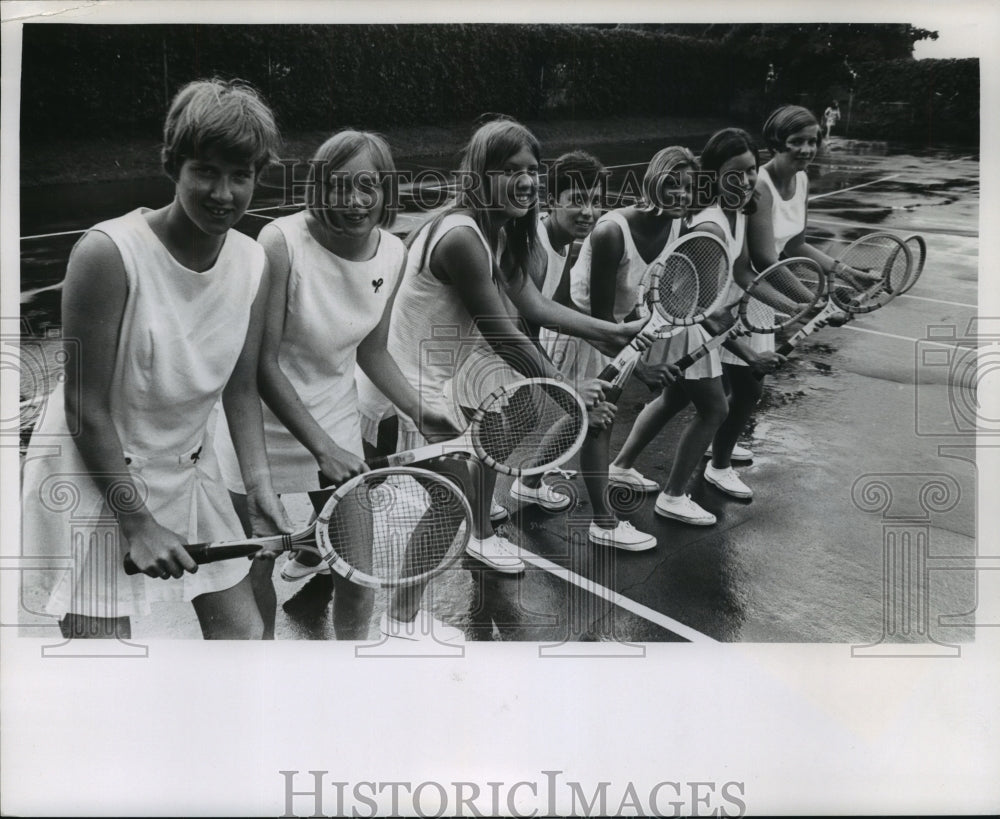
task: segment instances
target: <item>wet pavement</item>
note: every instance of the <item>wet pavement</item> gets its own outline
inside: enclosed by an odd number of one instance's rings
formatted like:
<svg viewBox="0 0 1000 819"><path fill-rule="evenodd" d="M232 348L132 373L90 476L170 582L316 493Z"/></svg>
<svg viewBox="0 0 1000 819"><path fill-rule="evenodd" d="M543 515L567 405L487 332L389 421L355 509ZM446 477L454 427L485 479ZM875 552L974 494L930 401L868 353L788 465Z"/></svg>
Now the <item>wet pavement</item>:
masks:
<svg viewBox="0 0 1000 819"><path fill-rule="evenodd" d="M821 642L870 643L878 640L886 625L884 567L892 553L893 522L907 521L923 533L931 557L975 555L975 463L939 448L955 441L956 417L975 402L974 380L953 362L977 305L978 158L966 152L890 155L883 144L834 141L813 177L809 240L832 251L871 229L925 233L929 249L925 275L912 291L880 311L810 337L781 372L772 378L745 443L756 457L738 473L756 492L752 501L732 500L704 482L700 468L690 483L692 497L720 518L715 526L701 529L654 516L652 496L618 495L620 514L660 540L656 549L642 553L610 553L586 542L589 507L580 477L552 479L577 499L569 513L554 516L510 500L512 519L500 529L524 548L529 569L520 577L500 576L468 558L436 581L424 601L439 617L463 628L469 640L532 640L551 650L631 651L643 642L684 641ZM930 571L925 593L925 628L940 642L970 641L972 629L941 626L937 615L971 612L976 606L973 570ZM198 638L199 632L191 607L162 605L149 617L135 618L132 633L153 638ZM277 639L333 639L329 613L320 594L317 611L297 618L278 610ZM678 434L690 416L682 412L641 456L636 468L663 484ZM649 392L632 383L621 400L612 449L617 450ZM45 628L33 582L26 573L23 621ZM280 604L287 600L313 581L285 584L275 573ZM928 348L949 351L951 362L924 355ZM886 486L893 499L885 509L878 499ZM937 491L946 492L948 501L927 500Z"/></svg>

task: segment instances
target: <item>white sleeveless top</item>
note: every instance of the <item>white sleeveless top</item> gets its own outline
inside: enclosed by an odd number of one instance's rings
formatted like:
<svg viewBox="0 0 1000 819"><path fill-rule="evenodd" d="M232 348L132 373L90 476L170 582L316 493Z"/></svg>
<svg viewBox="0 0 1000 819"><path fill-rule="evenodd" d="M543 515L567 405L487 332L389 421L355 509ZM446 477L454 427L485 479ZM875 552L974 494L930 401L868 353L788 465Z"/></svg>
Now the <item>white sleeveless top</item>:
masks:
<svg viewBox="0 0 1000 819"><path fill-rule="evenodd" d="M539 220L537 233L540 246L544 249L546 256L546 266L543 279L538 288L544 297L551 299L554 295L560 282L566 263L567 256L570 246L566 246L562 254L553 247L543 220Z"/></svg>
<svg viewBox="0 0 1000 819"><path fill-rule="evenodd" d="M622 232L625 248L616 273L615 299L612 313L615 321L620 323L638 306L640 315L645 312L644 297L648 285L647 276L650 265L641 256L635 244L628 222L619 211L611 211L601 216L597 224L607 221L615 223ZM578 258L571 271L570 293L571 299L576 306L588 314L592 314L591 294L592 233L584 241ZM679 237L682 220L674 219L665 248Z"/></svg>
<svg viewBox="0 0 1000 819"><path fill-rule="evenodd" d="M127 291L109 395L112 420L125 452L122 473L129 472L154 519L189 542L242 538L243 532L219 473L212 441L217 403L242 351L265 261L262 247L244 235L230 229L214 266L200 273L180 265L150 228L144 207L91 228L108 236L122 255ZM249 561L227 561L201 566L197 573L166 581L141 575L125 576L120 559L128 547L71 437L77 424L69 425L64 410L64 388L60 385L50 396L25 457L23 481L23 542L26 553L75 557L75 568L59 573L46 610L57 617L69 612L97 617L120 617L148 613L150 601L183 600L236 585L248 572Z"/></svg>
<svg viewBox="0 0 1000 819"><path fill-rule="evenodd" d="M373 258L356 262L339 257L320 244L309 231L306 210L271 222L285 240L290 266L283 333L278 352L278 363L310 414L337 445L361 457L362 451L355 373L357 347L380 322L401 269L406 250L400 238L378 228L379 245ZM265 404L263 408L267 452L275 491L279 493L308 491L319 487L317 461ZM224 476L231 491L244 492L231 439L220 433L218 447Z"/></svg>
<svg viewBox="0 0 1000 819"><path fill-rule="evenodd" d="M728 219L720 205L715 204L695 215L691 221L692 226L705 223L715 224L722 229L730 257L730 267L738 259L743 250L746 234L747 216L741 211L736 213L735 232L731 231ZM774 351L774 334L760 334L754 333L742 340L757 352ZM736 305L745 292L734 279L730 284L726 303L732 303L734 316L738 309ZM738 366L747 366L747 362L724 348L719 348L720 363ZM774 315L770 308L755 300L750 303L760 312L765 320L767 315Z"/></svg>
<svg viewBox="0 0 1000 819"><path fill-rule="evenodd" d="M772 198L772 223L775 251L780 256L788 241L803 232L806 226L808 187L808 176L803 170L795 173L795 190L793 196L786 200L781 197L766 167L761 167L757 180L769 188Z"/></svg>
<svg viewBox="0 0 1000 819"><path fill-rule="evenodd" d="M494 255L475 221L465 214L449 214L443 218L429 240L430 224L422 228L409 250L405 271L393 306L387 347L403 373L419 392L423 401L431 402L439 411L448 413L461 429L467 422L459 407L475 407L498 386L518 377L493 351L478 329L455 288L435 277L429 266L434 248L448 232L458 227L472 227L492 262ZM416 446L421 440L415 421L400 412L401 445Z"/></svg>

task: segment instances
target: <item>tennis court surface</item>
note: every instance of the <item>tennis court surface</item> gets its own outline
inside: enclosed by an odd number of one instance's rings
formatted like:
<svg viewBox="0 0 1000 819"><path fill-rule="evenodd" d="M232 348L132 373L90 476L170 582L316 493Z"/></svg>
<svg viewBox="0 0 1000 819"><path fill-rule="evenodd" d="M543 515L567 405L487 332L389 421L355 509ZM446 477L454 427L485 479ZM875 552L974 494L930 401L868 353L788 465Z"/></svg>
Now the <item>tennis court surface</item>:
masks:
<svg viewBox="0 0 1000 819"><path fill-rule="evenodd" d="M609 552L586 541L590 512L581 477L552 476L548 479L577 499L570 512L555 516L505 497L510 479L500 479L497 496L512 512L500 531L522 547L527 569L521 576L499 575L468 557L433 583L424 601L440 618L464 629L469 640L531 640L550 652L626 654L642 651L640 643L666 641L833 642L863 645L895 640L950 645L973 640L972 615L976 608L975 439L967 419L975 417L975 351L985 327L977 323L979 156L941 150L916 155L891 152L885 144L834 139L811 171L810 240L832 253L870 230L923 234L928 246L926 269L917 286L881 311L808 337L782 371L769 379L765 398L743 443L754 451L753 462L737 469L756 494L750 502L731 499L704 482L699 468L690 485L692 498L719 517L716 526L704 528L663 520L652 513L655 494L617 496L621 516L658 538L657 549L639 553ZM298 616L286 614L280 606L311 581L287 584L276 573L279 639L334 639L329 608ZM198 638L201 632L188 604L164 605L133 621L134 639ZM677 438L690 415L682 412L641 456L636 468L663 484ZM39 615L44 603L25 570L21 620L25 633L59 635L54 623ZM633 382L621 400L612 449L617 452L643 402L653 396ZM303 523L308 507L289 504ZM370 635L377 639L379 602Z"/></svg>

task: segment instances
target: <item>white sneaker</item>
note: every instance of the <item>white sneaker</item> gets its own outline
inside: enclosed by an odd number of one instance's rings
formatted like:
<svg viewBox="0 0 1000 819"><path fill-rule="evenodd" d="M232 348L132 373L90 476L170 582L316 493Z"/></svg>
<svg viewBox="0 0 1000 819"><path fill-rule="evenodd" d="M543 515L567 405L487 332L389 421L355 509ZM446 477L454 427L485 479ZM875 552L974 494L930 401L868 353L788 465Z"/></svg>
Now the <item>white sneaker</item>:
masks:
<svg viewBox="0 0 1000 819"><path fill-rule="evenodd" d="M753 497L753 491L740 479L732 468L716 469L710 462L705 468L704 476L707 481L725 493L737 498L746 499Z"/></svg>
<svg viewBox="0 0 1000 819"><path fill-rule="evenodd" d="M506 521L510 515L508 509L495 501L491 502L490 517L491 523L495 525Z"/></svg>
<svg viewBox="0 0 1000 819"><path fill-rule="evenodd" d="M630 551L641 551L651 549L657 545L657 539L653 536L636 530L632 524L626 521L621 521L612 529L603 528L594 522L590 524L588 536L590 541L598 545L603 545Z"/></svg>
<svg viewBox="0 0 1000 819"><path fill-rule="evenodd" d="M642 492L651 492L658 491L660 487L656 482L645 477L634 468L622 468L610 463L608 470L608 474L610 483L628 486Z"/></svg>
<svg viewBox="0 0 1000 819"><path fill-rule="evenodd" d="M329 568L321 559L316 565L309 565L299 562L296 556L292 556L285 563L280 573L281 578L288 582L294 582L317 573L322 574L330 574Z"/></svg>
<svg viewBox="0 0 1000 819"><path fill-rule="evenodd" d="M572 503L572 497L555 490L543 482L536 488L525 485L520 479L516 479L511 486L510 493L511 497L519 501L537 504L543 509L550 512L560 512L566 510Z"/></svg>
<svg viewBox="0 0 1000 819"><path fill-rule="evenodd" d="M660 493L656 500L654 510L656 514L695 525L708 526L716 523L716 516L705 510L692 500L689 495L683 495L679 497L670 496L665 493Z"/></svg>
<svg viewBox="0 0 1000 819"><path fill-rule="evenodd" d="M419 609L414 619L410 621L401 621L389 616L387 611L383 613L380 620L380 633L386 637L416 642L425 641L431 641L443 643L457 643L465 641L465 634L461 630L434 617L424 609Z"/></svg>
<svg viewBox="0 0 1000 819"><path fill-rule="evenodd" d="M734 447L730 457L731 462L748 462L753 460L753 452L750 450L737 444ZM710 445L705 454L705 457L712 458L713 456L713 450Z"/></svg>
<svg viewBox="0 0 1000 819"><path fill-rule="evenodd" d="M468 554L484 563L491 568L499 572L514 574L522 572L525 568L525 564L517 554L517 547L506 539L495 534L490 537L482 540L472 536L466 548Z"/></svg>

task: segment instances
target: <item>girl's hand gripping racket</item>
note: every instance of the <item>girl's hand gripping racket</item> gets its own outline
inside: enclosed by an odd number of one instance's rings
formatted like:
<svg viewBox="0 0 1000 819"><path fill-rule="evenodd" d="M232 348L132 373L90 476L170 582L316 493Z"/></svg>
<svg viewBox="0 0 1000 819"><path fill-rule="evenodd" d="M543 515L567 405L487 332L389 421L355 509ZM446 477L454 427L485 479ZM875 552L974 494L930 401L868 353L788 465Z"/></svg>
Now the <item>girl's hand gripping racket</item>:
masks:
<svg viewBox="0 0 1000 819"><path fill-rule="evenodd" d="M578 393L568 386L554 379L536 378L516 381L499 388L489 395L475 411L467 429L457 438L372 460L370 464L373 468L404 465L458 453L475 456L486 466L502 474L517 476L541 474L565 462L579 450L587 433L587 409Z"/></svg>
<svg viewBox="0 0 1000 819"><path fill-rule="evenodd" d="M834 315L842 312L849 317L878 310L893 299L905 283L906 271L912 262L909 248L893 234L877 233L860 238L847 247L837 259L832 271L827 277L822 299L823 308L777 350L778 354L787 356L801 340L816 330Z"/></svg>
<svg viewBox="0 0 1000 819"><path fill-rule="evenodd" d="M316 551L329 568L349 581L368 588L404 588L419 585L450 567L464 551L472 531L472 513L467 500L458 487L445 477L423 469L394 467L366 472L351 479L332 491L315 520L304 529L296 533L224 542L193 544L185 547L195 562L201 564L251 555L263 549L282 551L305 549ZM124 559L126 575L140 572L127 554Z"/></svg>
<svg viewBox="0 0 1000 819"><path fill-rule="evenodd" d="M777 262L755 277L739 302L737 319L734 324L695 350L676 360L673 364L683 371L741 331L763 334L772 334L801 320L812 310L823 294L826 284L822 269L815 261L804 257L795 257Z"/></svg>
<svg viewBox="0 0 1000 819"><path fill-rule="evenodd" d="M651 279L648 295L652 310L647 329L659 331L665 328L675 329L697 324L721 305L726 296L730 278L730 261L726 245L715 236L703 231L682 236L668 249L666 255L652 264L650 269ZM605 400L615 404L642 353L637 344L631 343L597 375L599 379L611 382L613 386L605 391Z"/></svg>

